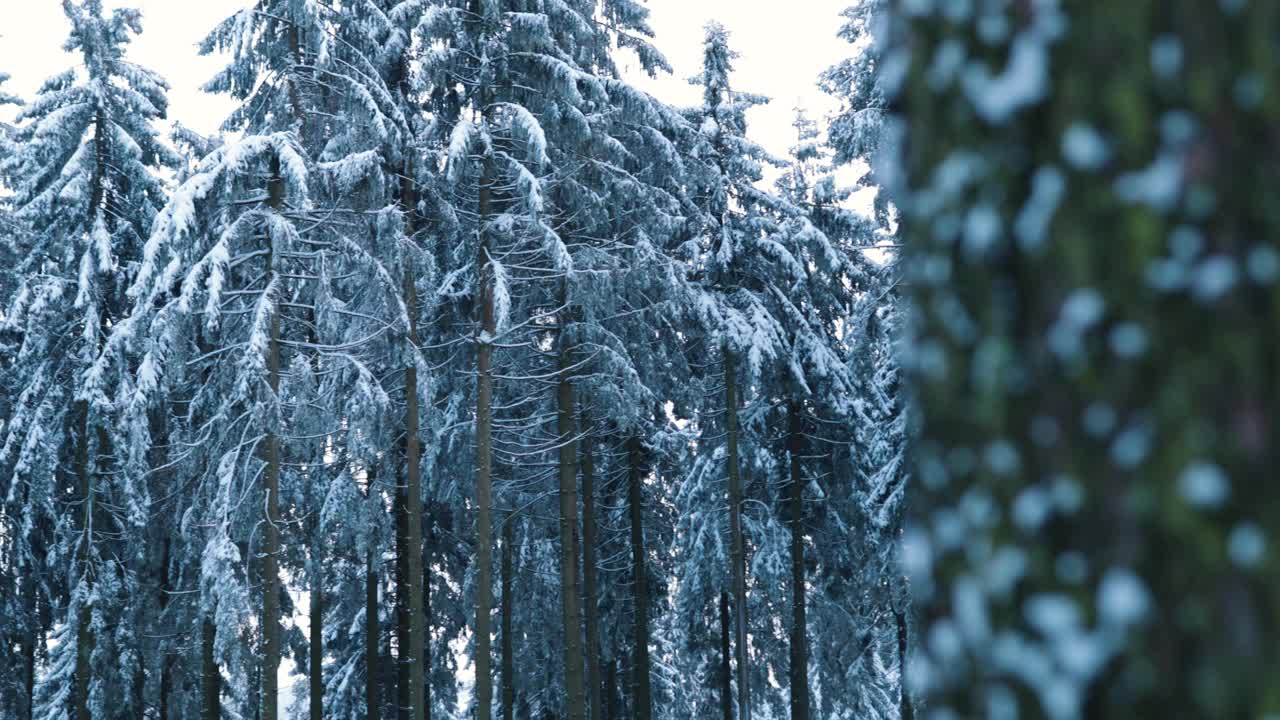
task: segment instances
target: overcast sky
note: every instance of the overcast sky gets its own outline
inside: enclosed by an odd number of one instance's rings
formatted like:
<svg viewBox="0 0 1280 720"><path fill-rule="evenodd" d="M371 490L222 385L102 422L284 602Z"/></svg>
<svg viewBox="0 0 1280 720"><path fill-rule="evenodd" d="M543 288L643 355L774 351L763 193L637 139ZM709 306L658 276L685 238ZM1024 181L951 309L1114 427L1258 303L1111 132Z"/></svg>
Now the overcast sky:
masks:
<svg viewBox="0 0 1280 720"><path fill-rule="evenodd" d="M703 25L716 18L731 30L735 47L740 53L735 81L739 89L772 97L772 105L753 111L751 134L776 154L784 154L793 141L793 109L801 105L819 117L833 105L815 86L818 74L849 51L835 35L840 23L839 11L853 0L795 0L781 4L773 0L650 0L657 45L675 68L674 74L651 81L632 68L637 84L670 103L696 105L699 92L685 81L698 70ZM144 32L129 50L132 59L165 75L171 86L171 117L205 134L214 132L231 107L224 97L203 94L198 88L221 66L219 58L197 56L195 45L219 20L247 4L250 0L105 0L108 7L129 5L144 11ZM4 89L28 99L45 78L65 69L73 60L60 50L69 30L59 0L0 0L6 22L0 28L0 71L14 76Z"/></svg>

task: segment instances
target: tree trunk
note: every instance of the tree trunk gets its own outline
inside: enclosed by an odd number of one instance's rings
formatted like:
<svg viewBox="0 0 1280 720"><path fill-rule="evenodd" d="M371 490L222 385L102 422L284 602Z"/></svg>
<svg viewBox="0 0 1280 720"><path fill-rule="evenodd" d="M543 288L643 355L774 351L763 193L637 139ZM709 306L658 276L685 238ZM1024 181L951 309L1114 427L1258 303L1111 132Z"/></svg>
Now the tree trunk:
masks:
<svg viewBox="0 0 1280 720"><path fill-rule="evenodd" d="M432 503L428 502L425 507L423 526L424 547L422 565L423 629L423 649L422 669L424 694L422 720L431 720L432 712L431 682L432 664L432 651L431 642L432 634L431 575L436 539L434 532L434 519Z"/></svg>
<svg viewBox="0 0 1280 720"><path fill-rule="evenodd" d="M36 648L39 636L36 629L39 625L37 614L37 603L34 576L29 572L24 574L21 581L23 600L26 611L25 618L27 625L23 637L20 650L23 662L23 697L25 701L19 716L25 720L34 720L34 698L36 663Z"/></svg>
<svg viewBox="0 0 1280 720"><path fill-rule="evenodd" d="M159 720L170 720L170 698L172 691L172 665L173 659L167 643L161 658L159 688L159 699L158 704ZM172 592L171 579L168 571L171 558L171 547L172 543L166 529L166 534L163 544L160 573L160 589L158 605L162 616L167 608L170 593Z"/></svg>
<svg viewBox="0 0 1280 720"><path fill-rule="evenodd" d="M802 447L801 406L793 401L788 408L788 447L790 459L790 481L788 489L788 511L791 539L792 593L792 624L790 640L790 690L791 720L808 720L810 707L808 680L808 649L806 611L806 577L804 557L803 496L803 483L800 458Z"/></svg>
<svg viewBox="0 0 1280 720"><path fill-rule="evenodd" d="M908 630L905 613L901 611L894 611L897 630L897 639L899 662L900 720L914 720L914 708L904 682L908 652Z"/></svg>
<svg viewBox="0 0 1280 720"><path fill-rule="evenodd" d="M633 720L651 720L652 708L650 678L648 609L649 595L643 525L642 490L644 463L642 441L634 435L627 440L628 462L628 494L633 570L634 637L633 684Z"/></svg>
<svg viewBox="0 0 1280 720"><path fill-rule="evenodd" d="M262 720L278 720L278 671L281 650L280 643L279 601L280 585L278 566L280 550L279 479L280 473L279 440L272 427L267 433L264 444L266 467L264 477L265 509L263 540L262 586L262 624L263 646L260 679ZM266 361L269 385L273 394L278 394L280 379L280 316L278 306L274 300L270 320L270 333ZM268 189L268 206L277 213L283 207L284 185L278 156L272 156ZM270 283L277 277L274 265L275 248L269 246L266 258L266 267Z"/></svg>
<svg viewBox="0 0 1280 720"><path fill-rule="evenodd" d="M21 648L23 662L24 674L22 679L25 703L22 709L25 720L33 720L34 707L35 645L33 634L24 639Z"/></svg>
<svg viewBox="0 0 1280 720"><path fill-rule="evenodd" d="M736 385L736 359L733 352L726 347L724 362L725 386L729 511L731 542L731 554L735 628L735 651L738 706L739 720L750 720L750 697L748 675L747 621L744 542L741 521L742 489L741 485L738 440L738 415Z"/></svg>
<svg viewBox="0 0 1280 720"><path fill-rule="evenodd" d="M320 508L316 507L310 516L307 525L307 537L309 542L307 571L310 588L308 615L309 625L308 644L309 720L323 720L324 694L323 660L324 654L324 615L326 608L326 599L324 589L324 554L325 544L320 517ZM308 313L308 341L315 346L319 346L318 325L314 306ZM313 373L319 374L321 370L316 353L308 353L307 359ZM311 478L309 483L313 488L320 485ZM323 442L320 447L323 456Z"/></svg>
<svg viewBox="0 0 1280 720"><path fill-rule="evenodd" d="M593 720L601 720L603 711L601 677L600 644L596 600L596 535L594 497L594 463L589 413L584 409L581 419L583 437L582 446L582 478L583 516L582 520L583 596L583 612L585 621L588 699L589 717Z"/></svg>
<svg viewBox="0 0 1280 720"><path fill-rule="evenodd" d="M411 359L405 370L404 454L406 471L406 485L404 494L405 542L401 550L405 556L405 575L409 584L407 596L408 641L406 670L408 686L409 717L416 719L425 716L424 627L423 600L421 451L419 433L419 394L416 362ZM407 343L415 353L419 338L417 328L418 298L412 270L406 259L403 271L403 296L409 323ZM410 164L405 170L401 190L402 211L406 213L406 231L409 238L415 234L417 210L417 194L413 179L413 169Z"/></svg>
<svg viewBox="0 0 1280 720"><path fill-rule="evenodd" d="M476 479L475 491L477 508L476 531L477 572L476 581L475 650L477 718L487 720L492 717L492 680L490 662L491 637L490 629L492 550L491 506L492 502L491 422L493 384L492 363L493 342L496 331L493 279L489 270L489 250L486 233L482 229L477 260L477 270L480 276L480 321L477 342ZM479 188L479 221L481 229L487 222L490 214L491 161L486 158Z"/></svg>
<svg viewBox="0 0 1280 720"><path fill-rule="evenodd" d="M631 669L631 665L634 652L630 653L622 653L618 660L619 666L618 673L619 679L617 687L618 694L617 717L628 718L633 706L632 697L634 693L634 674Z"/></svg>
<svg viewBox="0 0 1280 720"><path fill-rule="evenodd" d="M311 586L309 616L309 702L310 720L323 720L323 703L324 689L322 664L323 660L323 617L325 600L323 590L322 570L320 566L319 556L321 541L319 535L318 523L313 523L311 535L312 539L311 558Z"/></svg>
<svg viewBox="0 0 1280 720"><path fill-rule="evenodd" d="M159 566L155 571L158 577L156 605L160 618L165 618L173 587L170 571L173 532L168 519L162 512L154 512L149 523L160 537L160 553ZM162 400L150 415L152 446L151 451L153 468L166 468L169 462L169 439L167 426L168 410L167 406ZM172 674L173 658L171 642L166 640L161 642L161 652L159 674L158 720L171 720L170 700L172 692ZM162 488L172 481L167 472L152 472L153 488ZM165 623L161 628L166 632L172 632L171 623Z"/></svg>
<svg viewBox="0 0 1280 720"><path fill-rule="evenodd" d="M512 590L513 584L513 527L514 517L508 514L503 524L502 532L501 583L501 656L502 688L502 720L513 720L514 704L514 674L512 622L513 602Z"/></svg>
<svg viewBox="0 0 1280 720"><path fill-rule="evenodd" d="M202 667L201 672L202 720L221 720L221 674L214 656L214 647L216 636L216 626L209 617L205 616L202 620L202 634L201 649Z"/></svg>
<svg viewBox="0 0 1280 720"><path fill-rule="evenodd" d="M578 576L575 535L577 528L577 424L575 420L576 406L571 375L573 362L571 345L565 327L568 319L561 317L559 375L557 386L557 418L559 445L559 517L561 552L561 567L562 623L564 630L564 653L567 720L585 720L586 705L584 689L582 643L580 619L581 605L577 593Z"/></svg>
<svg viewBox="0 0 1280 720"><path fill-rule="evenodd" d="M77 401L78 436L75 455L75 468L82 505L80 546L78 550L79 570L87 584L92 587L93 575L89 567L92 557L91 551L94 496L94 489L90 467L88 425L89 407L87 401ZM73 705L76 720L90 720L88 705L91 667L90 662L94 639L90 626L91 612L87 597L82 597L78 606L76 621L76 655L75 659Z"/></svg>
<svg viewBox="0 0 1280 720"><path fill-rule="evenodd" d="M406 567L407 553L405 549L407 542L407 526L405 508L407 504L404 498L405 486L402 475L397 471L393 511L395 527L395 544L394 575L395 597L394 614L395 622L396 658L394 667L396 682L396 720L411 720L408 711L410 704L407 670L408 666L407 650L409 646L408 591L408 583Z"/></svg>
<svg viewBox="0 0 1280 720"><path fill-rule="evenodd" d="M81 534L79 551L80 571L89 589L93 587L95 577L91 566L95 504L94 469L89 454L89 402L81 400L76 402L77 431L78 435L75 456L75 469L82 500ZM95 640L91 627L92 613L87 598L83 598L77 610L76 627L76 652L73 691L73 704L76 720L90 720L88 704L91 680L91 661ZM95 155L89 220L91 228L102 216L106 187L105 177L111 163L105 136L108 121L101 106L95 114L93 142ZM99 320L105 326L99 330L100 336L104 334L106 319L105 313ZM106 454L105 443L100 443L99 454Z"/></svg>
<svg viewBox="0 0 1280 720"><path fill-rule="evenodd" d="M380 695L379 691L380 679L379 645L380 640L377 569L374 550L370 549L367 554L366 563L365 649L366 671L366 720L380 720Z"/></svg>
<svg viewBox="0 0 1280 720"><path fill-rule="evenodd" d="M605 664L604 691L604 711L603 720L617 720L619 716L617 705L617 661L612 658Z"/></svg>
<svg viewBox="0 0 1280 720"><path fill-rule="evenodd" d="M720 695L723 720L733 720L733 707L731 683L729 602L727 593L721 592L719 596L720 646L721 659L719 676L720 686Z"/></svg>

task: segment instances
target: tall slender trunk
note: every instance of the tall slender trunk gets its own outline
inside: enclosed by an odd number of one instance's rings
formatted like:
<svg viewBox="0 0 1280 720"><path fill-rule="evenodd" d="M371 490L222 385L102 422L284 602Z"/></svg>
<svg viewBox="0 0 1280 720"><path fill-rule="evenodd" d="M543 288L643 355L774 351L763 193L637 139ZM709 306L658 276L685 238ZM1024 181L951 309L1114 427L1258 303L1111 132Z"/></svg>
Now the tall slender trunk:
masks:
<svg viewBox="0 0 1280 720"><path fill-rule="evenodd" d="M477 346L476 466L475 489L477 510L476 529L477 574L476 581L475 650L477 718L488 720L492 715L492 692L490 619L492 567L492 537L491 516L492 494L491 438L493 378L492 367L493 340L496 333L493 280L489 267L489 249L485 227L491 212L490 203L491 161L486 158L479 186L479 222L481 236L478 250L477 269L480 276L480 318Z"/></svg>
<svg viewBox="0 0 1280 720"><path fill-rule="evenodd" d="M808 720L810 709L808 678L808 650L806 608L806 577L804 556L803 523L803 483L800 457L803 445L800 403L792 401L788 409L788 445L790 465L790 482L788 488L788 517L791 539L792 599L792 623L790 641L790 692L791 720Z"/></svg>
<svg viewBox="0 0 1280 720"><path fill-rule="evenodd" d="M426 711L424 660L425 636L423 605L421 450L419 434L419 394L416 362L411 359L405 369L404 455L406 472L406 486L404 491L405 543L400 549L405 555L405 573L408 584L407 602L408 639L406 671L408 684L409 717L416 719L423 718ZM406 340L410 349L415 351L419 340L417 326L418 301L415 279L407 259L403 271L403 297L409 324ZM410 238L416 233L417 193L413 179L413 169L411 165L405 168L401 191L402 210L407 214L406 232Z"/></svg>
<svg viewBox="0 0 1280 720"><path fill-rule="evenodd" d="M897 633L897 640L900 674L899 686L900 694L900 720L914 720L914 709L911 698L902 679L905 675L909 645L908 630L905 611L894 611Z"/></svg>
<svg viewBox="0 0 1280 720"><path fill-rule="evenodd" d="M214 648L216 637L216 627L211 618L206 615L202 620L201 658L202 662L201 673L201 720L221 720L221 673L214 656Z"/></svg>
<svg viewBox="0 0 1280 720"><path fill-rule="evenodd" d="M742 494L738 440L738 418L736 376L736 359L734 353L726 347L724 355L724 373L725 387L729 510L735 630L735 652L739 720L749 720L751 715L748 673L747 622L744 543L741 519Z"/></svg>
<svg viewBox="0 0 1280 720"><path fill-rule="evenodd" d="M93 475L90 468L88 422L89 410L88 401L80 401L76 403L78 439L75 454L75 468L82 505L80 547L78 551L79 569L88 585L92 588L93 574L89 566L92 558L91 547L93 532L94 498ZM90 663L94 640L91 626L91 610L87 597L83 597L78 605L76 623L76 650L73 703L76 720L89 720Z"/></svg>
<svg viewBox="0 0 1280 720"><path fill-rule="evenodd" d="M127 707L138 708L140 714L147 703L146 693L147 659L142 651L136 652L129 698ZM135 627L140 627L140 623L135 619ZM137 612L134 617L142 616L142 612Z"/></svg>
<svg viewBox="0 0 1280 720"><path fill-rule="evenodd" d="M616 720L619 716L617 705L617 660L611 657L605 664L604 679L604 699L603 720Z"/></svg>
<svg viewBox="0 0 1280 720"><path fill-rule="evenodd" d="M377 567L375 563L375 551L371 548L367 551L366 564L365 646L366 676L366 720L380 720L380 677L379 644L380 640Z"/></svg>
<svg viewBox="0 0 1280 720"><path fill-rule="evenodd" d="M580 620L581 605L577 593L578 578L575 536L577 525L577 432L575 395L571 375L573 362L571 344L566 332L567 318L562 318L558 362L559 376L557 386L557 424L559 443L559 516L561 551L561 569L562 623L564 630L564 653L567 720L585 720L586 703L584 689L582 643Z"/></svg>
<svg viewBox="0 0 1280 720"><path fill-rule="evenodd" d="M173 657L166 642L160 663L159 693L158 706L159 720L170 720L170 698L172 691L172 669ZM166 533L163 543L160 572L160 589L158 605L162 616L167 608L169 596L173 589L168 569L170 564L172 543L166 526Z"/></svg>
<svg viewBox="0 0 1280 720"><path fill-rule="evenodd" d="M320 530L317 523L313 523L310 534L312 542L310 557L311 564L309 622L309 666L308 670L309 690L309 712L310 720L323 720L323 698L324 694L323 671L323 615L325 607L322 572L320 560L321 545Z"/></svg>
<svg viewBox="0 0 1280 720"><path fill-rule="evenodd" d="M733 720L733 705L731 683L730 643L730 623L728 594L722 591L719 595L720 653L721 660L719 669L720 697L723 720Z"/></svg>
<svg viewBox="0 0 1280 720"><path fill-rule="evenodd" d="M77 443L75 454L75 471L82 500L81 533L79 555L80 570L90 590L95 582L91 547L94 540L94 519L96 495L94 484L95 471L90 458L90 409L88 401L76 401ZM88 705L91 680L91 661L95 640L91 626L92 613L87 598L83 598L77 610L76 627L76 652L72 701L76 720L90 720ZM102 217L106 198L106 174L111 165L109 146L106 141L106 129L110 122L100 106L94 117L93 143L95 156L88 221L91 228ZM105 313L99 318L104 327L99 330L100 337L104 333L107 318ZM106 447L99 447L98 452L105 455ZM91 351L101 349L95 346Z"/></svg>
<svg viewBox="0 0 1280 720"><path fill-rule="evenodd" d="M36 649L39 636L37 630L39 626L35 579L30 572L22 574L21 583L22 601L24 605L26 626L20 649L23 662L23 699L25 703L21 706L19 717L25 720L32 720L34 716L34 697L36 662Z"/></svg>
<svg viewBox="0 0 1280 720"><path fill-rule="evenodd" d="M165 617L173 587L170 569L172 554L172 528L162 512L152 514L150 525L160 537L160 552L159 565L155 572L158 578L156 605L160 619ZM162 400L150 415L152 446L151 451L153 467L157 469L166 468L169 462L169 440L167 428L168 408ZM172 672L173 658L171 641L161 641L161 654L159 660L159 682L157 707L159 720L170 720L170 700L172 692ZM154 471L151 476L155 488L165 487L171 480L167 472ZM161 626L164 632L171 632L169 622ZM142 622L147 622L147 618L141 618Z"/></svg>
<svg viewBox="0 0 1280 720"><path fill-rule="evenodd" d="M22 719L27 720L32 720L33 716L35 660L35 643L33 638L28 637L23 640L20 650L23 661L23 696L25 703L20 709Z"/></svg>
<svg viewBox="0 0 1280 720"><path fill-rule="evenodd" d="M433 621L431 602L431 576L434 553L436 545L436 536L434 532L434 519L432 503L428 502L425 508L423 524L424 550L423 548L422 573L423 619L424 623L422 668L424 695L422 720L431 720L432 712L431 682L432 660L432 651L431 644Z"/></svg>
<svg viewBox="0 0 1280 720"><path fill-rule="evenodd" d="M310 588L309 611L308 652L309 720L323 720L324 694L323 660L324 654L324 614L326 610L326 600L324 588L324 557L325 541L318 509L311 514L307 524L308 554L307 574ZM320 342L318 335L315 309L311 308L308 313L308 340L314 346L319 346ZM321 370L316 353L309 353L307 359L313 373L319 374ZM310 485L319 486L312 479Z"/></svg>
<svg viewBox="0 0 1280 720"><path fill-rule="evenodd" d="M619 669L620 681L618 686L619 694L618 717L627 718L634 705L633 699L634 691L634 674L631 670L633 653L629 654L623 653L619 659Z"/></svg>
<svg viewBox="0 0 1280 720"><path fill-rule="evenodd" d="M512 616L514 599L512 594L513 584L513 516L509 513L504 521L502 529L501 582L501 638L502 714L503 720L513 720L514 704L514 676Z"/></svg>
<svg viewBox="0 0 1280 720"><path fill-rule="evenodd" d="M585 620L588 700L590 720L601 720L603 711L601 677L600 643L597 613L596 574L596 536L594 494L594 461L591 437L590 417L585 407L581 415L582 437L582 491L583 513L582 522L583 594L583 612Z"/></svg>
<svg viewBox="0 0 1280 720"><path fill-rule="evenodd" d="M410 702L409 695L408 668L409 628L407 591L408 585L406 566L407 554L405 547L407 541L406 502L403 496L406 491L402 473L397 472L393 511L395 530L395 546L394 571L395 603L394 608L396 649L395 678L396 716L397 720L410 720L409 711Z"/></svg>
<svg viewBox="0 0 1280 720"><path fill-rule="evenodd" d="M643 524L642 487L645 469L642 442L638 436L633 435L627 440L628 462L628 494L633 570L634 637L633 684L633 720L650 720L652 716L652 706L650 676L648 612L649 594Z"/></svg>
<svg viewBox="0 0 1280 720"><path fill-rule="evenodd" d="M260 674L261 704L261 720L278 720L278 682L277 673L281 654L280 638L279 605L280 583L278 567L280 550L279 480L280 472L280 457L279 440L273 427L267 432L264 444L266 465L264 477L265 510L263 542L262 583L262 621L263 651ZM280 379L280 315L277 303L273 298L270 320L270 336L266 354L268 383L273 394L278 394ZM268 206L277 213L283 208L284 188L279 157L272 155L268 188ZM275 271L275 249L269 240L266 259L266 267L270 283L279 277Z"/></svg>

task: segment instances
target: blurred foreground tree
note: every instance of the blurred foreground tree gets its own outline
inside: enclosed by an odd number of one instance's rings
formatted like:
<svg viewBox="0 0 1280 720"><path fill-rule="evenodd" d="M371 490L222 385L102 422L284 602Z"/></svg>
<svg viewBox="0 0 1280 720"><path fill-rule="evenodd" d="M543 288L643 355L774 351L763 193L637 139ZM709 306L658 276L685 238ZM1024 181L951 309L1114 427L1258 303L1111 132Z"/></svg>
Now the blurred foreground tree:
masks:
<svg viewBox="0 0 1280 720"><path fill-rule="evenodd" d="M871 54L889 108L879 174L900 210L911 309L904 360L922 422L915 444L915 521L901 551L922 613L920 639L908 676L933 717L1269 717L1280 709L1280 646L1273 641L1280 618L1280 583L1270 535L1280 524L1280 499L1271 480L1280 459L1275 410L1280 404L1280 255L1275 244L1280 208L1271 196L1278 172L1280 4L1261 0L1184 0L1060 4L1055 1L944 3L893 1Z"/></svg>

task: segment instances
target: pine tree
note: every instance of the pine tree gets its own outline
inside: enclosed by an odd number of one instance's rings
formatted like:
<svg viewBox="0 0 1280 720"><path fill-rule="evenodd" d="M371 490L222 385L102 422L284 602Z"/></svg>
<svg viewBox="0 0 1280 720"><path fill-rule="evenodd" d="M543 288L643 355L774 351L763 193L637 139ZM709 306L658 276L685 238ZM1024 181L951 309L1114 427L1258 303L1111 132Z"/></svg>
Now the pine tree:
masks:
<svg viewBox="0 0 1280 720"><path fill-rule="evenodd" d="M7 198L0 202L0 250L0 258L4 269L0 271L0 307L8 307L11 296L18 284L19 277L15 270L20 233L24 231L17 219L12 216L13 210ZM17 152L15 141L17 129L6 122L0 121L0 186L11 187L14 181L5 174ZM4 85L11 77L6 73L0 71L0 108L11 106L21 108L22 102L20 98L3 90ZM4 408L0 408L0 412L7 416Z"/></svg>
<svg viewBox="0 0 1280 720"><path fill-rule="evenodd" d="M35 663L33 638L35 634L33 583L29 572L19 576L18 520L24 512L7 490L11 477L0 475L0 593L6 598L0 605L0 643L11 650L0 663L0 703L11 708L14 715L25 717L30 708L31 692L27 690L27 680L34 677ZM13 216L7 199L0 199L0 308L7 308L20 278L14 271L21 241L19 236L26 231ZM0 418L8 420L14 394L9 386L18 380L12 376L8 359L14 357L16 348L9 333L0 331L0 353L6 360L0 363ZM9 187L12 181L7 178L6 169L16 153L14 142L15 127L0 121L0 187ZM0 89L0 107L22 105L19 98ZM0 88L10 79L8 74L0 73Z"/></svg>
<svg viewBox="0 0 1280 720"><path fill-rule="evenodd" d="M19 378L2 456L11 474L10 497L23 496L25 523L57 529L47 549L66 559L63 577L42 579L44 600L63 617L62 639L35 690L43 717L103 715L106 704L140 711L142 700L134 675L142 650L136 628L123 613L139 573L137 540L148 502L144 488L118 476L112 378L94 371L108 331L128 311L123 292L152 219L165 197L159 172L177 160L159 140L150 122L164 117L166 86L159 76L126 60L125 47L141 29L139 12L123 8L106 16L99 1L62 3L72 29L65 48L82 56L84 65L49 79L19 115L14 157L8 159L6 174L14 185L14 217L34 231L21 237L20 285L3 321L19 339L12 368ZM63 460L73 469L71 475L53 472Z"/></svg>
<svg viewBox="0 0 1280 720"><path fill-rule="evenodd" d="M36 568L44 564L36 561L43 543L42 534L33 526L24 526L24 520L31 517L26 493L14 492L11 483L18 479L6 472L0 475L0 593L5 599L0 604L0 643L9 650L0 663L0 705L11 709L14 718L29 718L32 713L39 641L45 634L39 611L41 581L37 579ZM8 198L0 198L0 308L8 308L21 282L21 276L16 270L22 248L27 247L27 227L14 214ZM18 398L23 380L16 359L20 334L0 319L0 392L0 433L14 417L13 407ZM8 174L17 155L16 128L0 121L0 187L11 187L14 181ZM0 90L0 107L8 105L22 106L20 98ZM8 80L8 75L0 72L0 86ZM0 463L0 469L7 470L7 465Z"/></svg>
<svg viewBox="0 0 1280 720"><path fill-rule="evenodd" d="M729 48L727 30L713 22L705 31L703 71L692 81L703 87L703 105L689 112L702 137L692 151L698 164L694 177L698 187L704 247L697 260L705 295L695 309L715 339L722 357L725 446L723 459L728 480L728 536L733 620L737 717L744 720L751 716L751 669L748 644L747 541L744 534L742 511L744 494L740 388L757 380L782 350L785 336L778 318L771 312L769 288L777 271L776 262L790 259L780 250L774 236L780 232L779 215L783 208L780 199L754 185L762 178L762 165L776 162L760 147L746 138L745 110L766 101L761 97L731 90L730 76L736 54ZM739 370L739 361L745 359L747 364Z"/></svg>
<svg viewBox="0 0 1280 720"><path fill-rule="evenodd" d="M610 104L610 83L595 73L610 67L603 32L594 22L595 3L565 3L534 12L517 2L468 2L442 9L427 29L445 47L445 61L435 75L437 113L450 125L448 174L455 188L451 204L469 216L464 235L475 238L476 256L461 261L472 266L477 356L476 425L476 623L477 713L490 713L492 689L489 665L492 565L493 462L495 450L494 433L508 426L494 414L495 343L516 344L512 335L556 332L557 354L556 431L542 444L542 451L559 453L560 584L566 713L573 718L585 717L587 702L578 582L576 374L573 286L576 266L571 248L578 245L575 213L587 216L570 174L598 132L592 126L591 113ZM637 10L626 3L607 7L624 28L634 24ZM509 377L534 379L529 365L523 364ZM519 263L519 274L508 273L506 262ZM537 356L513 353L512 362Z"/></svg>
<svg viewBox="0 0 1280 720"><path fill-rule="evenodd" d="M244 647L227 634L238 630L261 651L261 706L267 715L274 704L275 663L280 649L280 588L270 577L277 572L282 517L279 511L282 419L280 345L304 341L295 324L283 325L279 309L296 305L306 287L308 263L314 251L305 246L291 208L306 208L308 164L288 133L251 136L212 151L159 215L130 295L136 299L134 314L118 326L111 339L137 356L136 382L121 400L141 414L168 388L198 379L186 404L185 433L203 439L197 456L184 459L197 467L197 494L206 498L189 509L208 530L200 562L205 616L217 617L218 657L229 666L246 658ZM263 577L262 618L256 634L237 619L247 611L248 576ZM259 496L262 504L251 510L238 501L247 492Z"/></svg>
<svg viewBox="0 0 1280 720"><path fill-rule="evenodd" d="M380 473L377 466L390 460L385 447L370 452L364 448L385 424L381 413L395 412L383 384L384 372L404 372L402 411L406 486L393 485L393 516L408 529L398 540L396 591L399 683L404 709L429 718L425 668L421 511L419 413L421 393L416 376L421 363L415 328L420 314L416 299L415 256L410 248L419 230L410 146L414 131L404 112L412 101L403 78L408 59L390 52L404 44L380 47L377 39L390 37L403 44L415 11L401 8L387 17L376 3L351 3L335 9L296 3L259 3L260 7L230 17L207 40L205 48L233 47L233 63L207 87L230 92L243 103L227 124L259 132L288 128L308 157L315 158L313 183L314 233L309 276L320 279L301 308L304 322L317 325L328 320L329 341L314 328L296 345L307 362L295 361L299 375L311 370L327 380L350 378L355 384L325 383L318 396L333 399L335 409L350 406L372 413L349 424L339 454L348 472L325 473L332 447L326 441L293 443L292 452L327 478L328 491L307 488L316 478L299 477L313 517L335 496L354 500L354 477L369 472L390 482L397 474L389 467ZM324 709L325 605L351 601L350 597L331 598L321 569L329 565L323 524L303 521L311 599L307 712L313 717L330 713ZM316 437L338 432L342 424L320 422ZM352 667L354 647L346 647L343 667ZM396 274L395 297L387 297L387 281ZM398 328L390 345L380 336L390 327ZM292 405L301 410L308 405L303 396ZM376 553L371 534L365 555ZM374 497L382 491L370 484L366 491Z"/></svg>
<svg viewBox="0 0 1280 720"><path fill-rule="evenodd" d="M230 50L233 56L227 67L204 86L208 92L226 92L242 103L223 125L229 129L239 129L258 134L283 133L274 144L282 145L286 136L298 154L292 169L296 192L305 181L305 158L316 139L316 86L308 81L307 64L324 52L328 39L314 4L263 0L227 18L206 37L200 51ZM259 572L261 579L261 659L257 675L261 695L259 706L262 720L278 720L277 672L282 653L280 605L281 587L279 567L283 557L281 534L283 520L280 509L282 448L280 435L284 409L278 405L266 424L260 452L265 464L261 489L265 499ZM281 303L294 301L299 288L289 292L278 285L280 269L274 265L277 254L291 251L282 245L295 239L287 234L269 236L265 252L268 281L260 308L266 326L254 329L255 337L263 333L267 390L279 403L282 363L281 345ZM284 220L285 182L278 153L268 158L265 213ZM318 613L322 611L319 588L312 585L312 607ZM317 677L310 692L318 713ZM272 299L270 292L282 293Z"/></svg>

